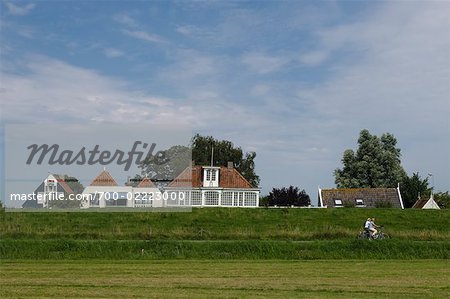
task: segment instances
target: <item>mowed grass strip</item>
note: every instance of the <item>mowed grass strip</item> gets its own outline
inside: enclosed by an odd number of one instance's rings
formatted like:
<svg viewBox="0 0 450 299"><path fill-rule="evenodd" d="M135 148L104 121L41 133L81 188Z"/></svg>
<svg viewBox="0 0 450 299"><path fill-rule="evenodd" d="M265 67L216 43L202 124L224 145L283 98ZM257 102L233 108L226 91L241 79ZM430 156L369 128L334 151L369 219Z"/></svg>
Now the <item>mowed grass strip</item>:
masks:
<svg viewBox="0 0 450 299"><path fill-rule="evenodd" d="M260 261L248 260L181 260L125 261L74 260L56 261L52 260L32 261L2 260L0 264L0 298L22 298L26 297L39 298L50 297L81 298L209 298L213 297L228 298L348 298L447 298L450 292L450 266L448 260L349 260L295 261L273 260Z"/></svg>
<svg viewBox="0 0 450 299"><path fill-rule="evenodd" d="M0 238L29 239L70 239L149 240L154 239L203 240L331 240L355 238L367 217L376 217L379 224L384 224L387 232L394 238L407 240L438 241L450 240L450 231L445 224L450 222L450 210L437 210L363 209L353 208L331 209L267 209L263 208L253 209L225 208L195 208L190 212L181 213L121 212L39 213L35 212L19 213L0 212Z"/></svg>

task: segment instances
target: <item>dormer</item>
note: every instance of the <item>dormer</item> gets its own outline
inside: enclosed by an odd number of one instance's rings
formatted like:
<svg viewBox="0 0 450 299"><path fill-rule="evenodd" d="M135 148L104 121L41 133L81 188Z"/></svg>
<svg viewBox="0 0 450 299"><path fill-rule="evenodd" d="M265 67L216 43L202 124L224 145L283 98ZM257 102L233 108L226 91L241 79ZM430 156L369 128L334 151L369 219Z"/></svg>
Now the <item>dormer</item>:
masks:
<svg viewBox="0 0 450 299"><path fill-rule="evenodd" d="M206 166L204 167L203 168L203 187L218 187L219 185L219 173L220 167Z"/></svg>
<svg viewBox="0 0 450 299"><path fill-rule="evenodd" d="M56 177L51 174L49 174L47 178L44 182L44 192L46 193L55 192L57 191L57 187L58 181Z"/></svg>

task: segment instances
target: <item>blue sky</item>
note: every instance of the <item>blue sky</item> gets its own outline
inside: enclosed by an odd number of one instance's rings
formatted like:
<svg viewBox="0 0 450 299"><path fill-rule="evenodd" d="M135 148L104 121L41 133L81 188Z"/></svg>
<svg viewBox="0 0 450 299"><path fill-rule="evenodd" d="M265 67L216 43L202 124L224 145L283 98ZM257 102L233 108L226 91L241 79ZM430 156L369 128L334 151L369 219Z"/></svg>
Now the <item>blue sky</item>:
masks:
<svg viewBox="0 0 450 299"><path fill-rule="evenodd" d="M349 1L38 1L1 1L1 29L0 36L2 125L9 123L97 123L101 122L134 123L189 123L195 132L233 141L247 151L257 151L256 165L264 195L273 187L293 185L305 188L315 203L318 186L334 187L333 170L341 166L340 160L345 149L355 147L360 129L369 129L374 135L389 132L396 136L403 155L402 163L408 173L419 172L423 178L433 173L436 190L450 191L450 2L414 1L369 2Z"/></svg>

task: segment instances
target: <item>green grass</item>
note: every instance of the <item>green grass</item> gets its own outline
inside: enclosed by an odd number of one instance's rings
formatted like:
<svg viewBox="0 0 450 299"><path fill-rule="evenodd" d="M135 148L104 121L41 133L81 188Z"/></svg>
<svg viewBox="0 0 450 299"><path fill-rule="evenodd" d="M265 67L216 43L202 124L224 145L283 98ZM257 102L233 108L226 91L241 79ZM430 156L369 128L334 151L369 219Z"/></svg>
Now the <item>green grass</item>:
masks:
<svg viewBox="0 0 450 299"><path fill-rule="evenodd" d="M72 213L0 213L0 258L19 259L141 259L246 259L359 259L363 258L378 259L411 259L415 258L428 259L448 259L450 255L450 232L444 224L450 222L450 210L434 211L382 209L365 210L361 209L243 209L205 208L194 209L192 213L98 213L94 212ZM381 224L386 224L386 231L392 236L392 240L377 241L373 242L355 240L366 216L376 216Z"/></svg>
<svg viewBox="0 0 450 299"><path fill-rule="evenodd" d="M141 240L163 239L178 240L331 240L354 239L367 216L376 217L379 223L385 225L387 231L394 239L419 240L450 241L450 231L445 224L450 223L450 210L419 210L373 209L267 209L198 208L189 213L97 213L93 212L73 213L0 213L0 238L29 239L62 239Z"/></svg>
<svg viewBox="0 0 450 299"><path fill-rule="evenodd" d="M252 240L207 241L173 240L156 240L148 241L126 240L19 240L6 239L0 241L0 259L85 259L126 260L133 259L137 260L156 259L289 259L293 260L300 259L435 259L450 259L450 242L442 241L427 241L385 240L379 241L357 240L296 241Z"/></svg>
<svg viewBox="0 0 450 299"><path fill-rule="evenodd" d="M230 298L448 298L450 291L450 266L447 260L393 260L373 261L361 260L285 261L281 260L249 261L202 260L112 261L85 260L75 261L70 260L60 261L49 260L37 261L16 261L5 260L0 262L0 298L46 298L50 297L65 298Z"/></svg>

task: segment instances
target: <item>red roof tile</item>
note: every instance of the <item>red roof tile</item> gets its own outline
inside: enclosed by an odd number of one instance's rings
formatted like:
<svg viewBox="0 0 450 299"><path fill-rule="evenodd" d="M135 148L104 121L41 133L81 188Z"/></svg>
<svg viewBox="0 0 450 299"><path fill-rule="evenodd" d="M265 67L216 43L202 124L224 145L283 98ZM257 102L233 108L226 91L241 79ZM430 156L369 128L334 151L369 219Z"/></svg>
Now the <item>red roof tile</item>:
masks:
<svg viewBox="0 0 450 299"><path fill-rule="evenodd" d="M74 193L70 186L66 183L63 176L55 175L53 175L59 184L64 190L65 192L69 194L73 194Z"/></svg>
<svg viewBox="0 0 450 299"><path fill-rule="evenodd" d="M156 187L152 181L147 177L144 177L141 181L137 186L139 188L156 188Z"/></svg>
<svg viewBox="0 0 450 299"><path fill-rule="evenodd" d="M108 171L104 170L91 182L90 186L118 186L118 185L114 179Z"/></svg>
<svg viewBox="0 0 450 299"><path fill-rule="evenodd" d="M194 166L187 168L167 186L170 187L190 187L197 188L202 187L203 183L203 166ZM219 188L253 188L249 182L234 168L220 167L219 172Z"/></svg>

